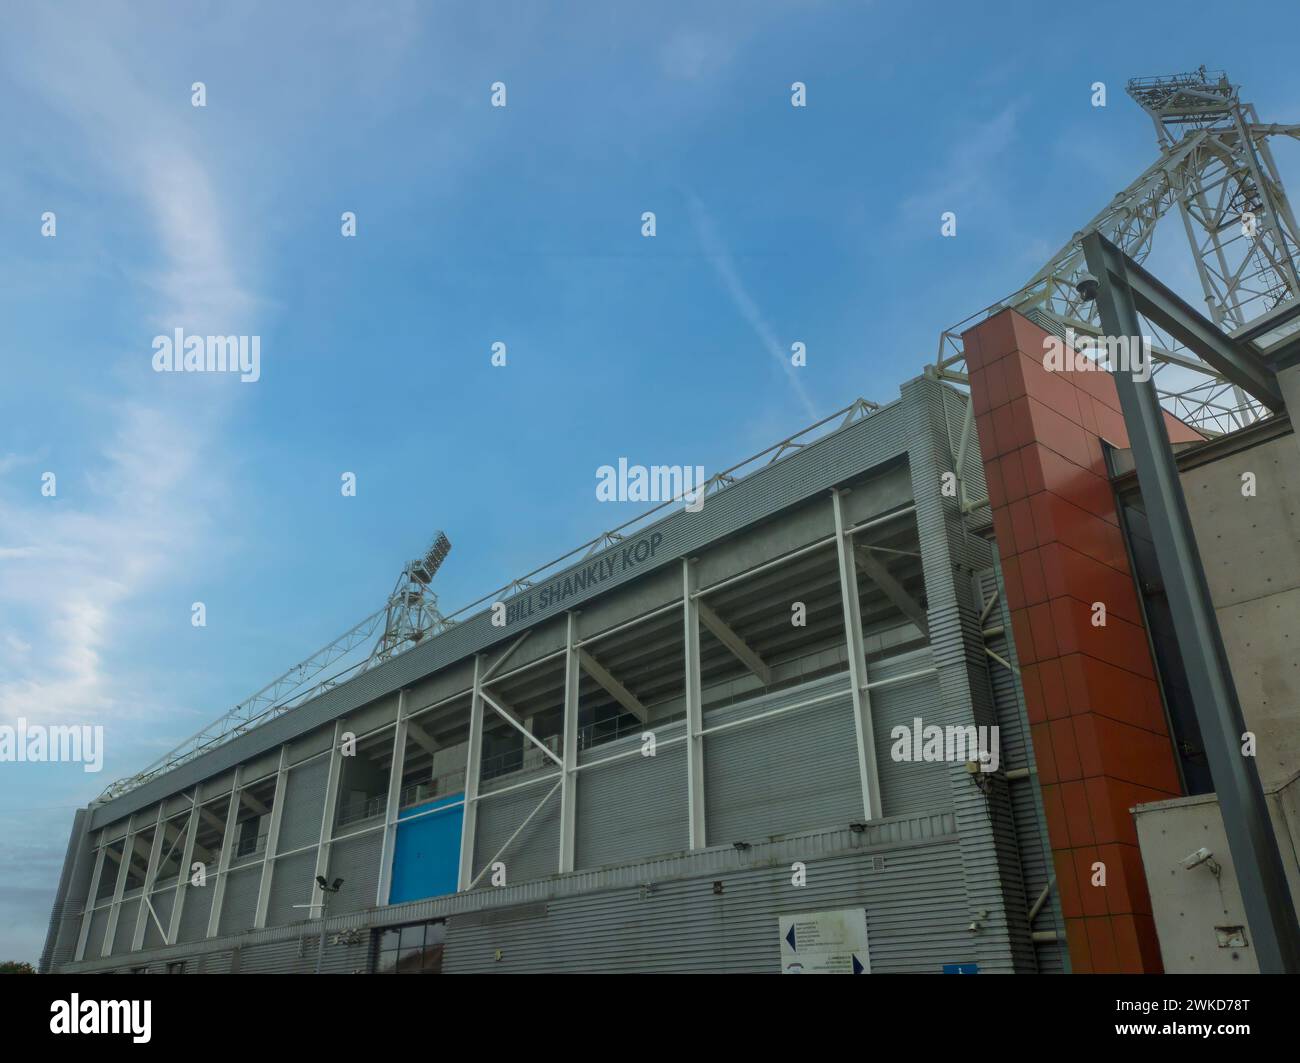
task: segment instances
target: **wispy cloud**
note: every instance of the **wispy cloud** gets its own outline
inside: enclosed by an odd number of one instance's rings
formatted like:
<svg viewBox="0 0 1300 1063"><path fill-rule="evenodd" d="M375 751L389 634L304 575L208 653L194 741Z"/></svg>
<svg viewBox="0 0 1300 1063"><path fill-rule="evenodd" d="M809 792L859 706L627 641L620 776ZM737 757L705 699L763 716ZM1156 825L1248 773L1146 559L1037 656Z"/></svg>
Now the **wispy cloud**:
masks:
<svg viewBox="0 0 1300 1063"><path fill-rule="evenodd" d="M96 168L85 179L114 187L138 201L156 238L161 266L146 280L155 296L139 325L139 349L128 356L122 394L104 401L108 427L83 468L58 468L58 497L41 498L35 486L10 479L0 497L0 612L21 628L24 638L0 625L6 675L0 683L0 718L115 720L151 709L123 696L128 680L110 663L124 608L161 584L203 548L207 503L220 488L220 471L203 458L212 449L234 398L225 381L191 377L170 388L167 379L138 371L149 360L151 336L178 325L190 331L235 332L257 306L240 281L223 239L223 217L213 179L185 129L141 84L109 34L74 33L55 15L48 15L28 38L29 49L15 65L18 77L49 109L49 121L64 122L78 135Z"/></svg>
<svg viewBox="0 0 1300 1063"><path fill-rule="evenodd" d="M915 191L902 201L900 213L909 226L920 216L932 216L937 230L941 212L978 209L984 207L1000 207L999 181L995 179L998 166L1004 162L1016 139L1019 117L1024 105L1013 100L989 119L964 125L962 135L952 138L948 150L937 166L916 181Z"/></svg>
<svg viewBox="0 0 1300 1063"><path fill-rule="evenodd" d="M763 347L781 367L792 389L812 421L818 417L817 411L799 376L799 369L791 363L789 345L780 341L742 280L729 249L704 205L697 196L688 193L688 201L694 226L705 256L713 267L736 308L760 341Z"/></svg>

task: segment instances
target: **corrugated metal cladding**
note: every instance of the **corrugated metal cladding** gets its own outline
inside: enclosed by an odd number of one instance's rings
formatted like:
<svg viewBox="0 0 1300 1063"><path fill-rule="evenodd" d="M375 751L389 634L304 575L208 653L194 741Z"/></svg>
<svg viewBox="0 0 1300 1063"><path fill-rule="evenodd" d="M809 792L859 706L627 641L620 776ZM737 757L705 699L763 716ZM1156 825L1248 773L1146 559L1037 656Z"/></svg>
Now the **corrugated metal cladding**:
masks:
<svg viewBox="0 0 1300 1063"><path fill-rule="evenodd" d="M1010 798L1027 897L1035 899L1053 882L1054 869L1040 790L1035 777L1010 784ZM998 714L1002 772L1034 766L1031 734L1022 692L1014 674L990 658L988 667ZM1065 926L1058 893L1053 883L1048 900L1030 928L1035 931L1057 931L1058 941L1034 943L1041 973L1062 973L1068 969ZM997 591L999 606L993 612L1004 633L988 639L987 645L1011 664L1019 667L1014 642L1005 634L1010 628L1010 616L998 569L976 573L977 585L984 601Z"/></svg>
<svg viewBox="0 0 1300 1063"><path fill-rule="evenodd" d="M876 744L876 764L879 775L883 814L890 816L904 815L922 812L947 812L954 808L948 778L948 766L942 763L899 761L891 755L893 727L902 726L912 729L916 718L927 720L933 715L940 698L937 676L931 675L869 691ZM868 681L877 682L924 670L933 664L928 647L887 660L871 664L868 670Z"/></svg>
<svg viewBox="0 0 1300 1063"><path fill-rule="evenodd" d="M260 862L254 866L237 869L228 873L220 917L219 934L224 935L242 932L253 927L262 866Z"/></svg>
<svg viewBox="0 0 1300 1063"><path fill-rule="evenodd" d="M212 881L210 878L208 886L201 888L187 885L183 893L181 921L178 933L178 942L195 942L204 940L206 936L213 895Z"/></svg>
<svg viewBox="0 0 1300 1063"><path fill-rule="evenodd" d="M864 812L848 677L834 676L704 714L705 729L825 696L835 696L774 716L705 736L705 779L706 835L711 843L750 842L836 823L843 824L864 819Z"/></svg>
<svg viewBox="0 0 1300 1063"><path fill-rule="evenodd" d="M685 743L661 744L685 733L683 725L655 728L659 745L653 758L640 755L641 742L637 735L592 749L579 763L591 763L635 749L635 754L578 772L575 867L590 868L629 862L664 853L688 849Z"/></svg>
<svg viewBox="0 0 1300 1063"><path fill-rule="evenodd" d="M273 862L267 921L269 926L279 926L307 919L310 910L294 906L308 904L313 900L314 871L318 848L313 847L305 851L277 859Z"/></svg>
<svg viewBox="0 0 1300 1063"><path fill-rule="evenodd" d="M73 824L60 873L55 902L52 908L46 939L38 965L39 973L48 973L52 966L66 962L74 956L80 921L73 916L80 904L69 903L71 899L85 896L88 890L94 861L94 857L86 836L90 816L86 809L75 811Z"/></svg>
<svg viewBox="0 0 1300 1063"><path fill-rule="evenodd" d="M134 933L137 916L141 901L138 895L132 899L124 900L121 906L112 950L114 954L127 952L130 948Z"/></svg>
<svg viewBox="0 0 1300 1063"><path fill-rule="evenodd" d="M777 972L780 968L778 916L859 906L866 909L872 972L939 972L944 964L972 959L971 936L965 925L964 882L957 845L940 842L871 855L861 852L821 858L809 865L807 886L792 887L790 868L784 864L655 883L651 888L629 887L552 899L540 914L530 905L516 921L497 911L492 919L452 917L443 967L447 972L541 973L559 971L612 972Z"/></svg>
<svg viewBox="0 0 1300 1063"><path fill-rule="evenodd" d="M474 872L478 874L486 867L557 782L557 778L543 778L521 789L479 800ZM560 794L558 789L499 858L506 866L506 881L512 883L555 874L558 868ZM491 879L491 871L481 879L480 885L487 885ZM512 778L501 786L511 785L516 781Z"/></svg>
<svg viewBox="0 0 1300 1063"><path fill-rule="evenodd" d="M371 830L364 834L333 842L330 848L327 879L333 880L340 877L344 880L339 892L330 899L329 910L330 914L346 914L375 906L383 834L383 830Z"/></svg>
<svg viewBox="0 0 1300 1063"><path fill-rule="evenodd" d="M288 852L319 842L320 837L326 787L328 778L329 760L328 756L321 756L289 771L285 781L285 797L277 851Z"/></svg>
<svg viewBox="0 0 1300 1063"><path fill-rule="evenodd" d="M84 954L86 958L98 957L101 953L103 943L110 915L109 909L106 907L92 912L90 929Z"/></svg>

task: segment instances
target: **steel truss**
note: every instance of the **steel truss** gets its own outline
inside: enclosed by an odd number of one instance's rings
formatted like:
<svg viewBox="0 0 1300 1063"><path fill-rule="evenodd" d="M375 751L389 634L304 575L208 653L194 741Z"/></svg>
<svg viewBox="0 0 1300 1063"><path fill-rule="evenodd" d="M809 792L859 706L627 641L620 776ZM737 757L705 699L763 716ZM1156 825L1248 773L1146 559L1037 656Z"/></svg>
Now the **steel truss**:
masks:
<svg viewBox="0 0 1300 1063"><path fill-rule="evenodd" d="M1300 125L1261 124L1253 105L1242 102L1226 75L1201 68L1194 73L1130 80L1127 93L1153 118L1161 155L1067 242L1020 290L943 332L933 372L946 379L967 383L961 333L979 321L1010 306L1055 333L1071 327L1080 337L1102 334L1096 306L1080 297L1077 286L1087 269L1082 243L1085 234L1097 232L1139 263L1149 254L1158 221L1176 208L1191 249L1210 318L1223 332L1238 336L1300 295L1300 273L1296 266L1300 235L1268 142L1277 135L1300 139ZM1162 406L1208 436L1234 431L1269 413L1268 409L1196 356L1155 322L1143 317L1143 334L1152 338L1157 390Z"/></svg>

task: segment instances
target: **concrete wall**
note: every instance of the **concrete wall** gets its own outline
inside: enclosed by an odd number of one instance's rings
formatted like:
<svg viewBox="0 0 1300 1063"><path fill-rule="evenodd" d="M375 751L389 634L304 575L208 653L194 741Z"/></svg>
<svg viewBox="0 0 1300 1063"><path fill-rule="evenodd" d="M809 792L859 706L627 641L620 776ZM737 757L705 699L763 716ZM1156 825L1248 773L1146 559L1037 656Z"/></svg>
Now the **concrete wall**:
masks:
<svg viewBox="0 0 1300 1063"><path fill-rule="evenodd" d="M1300 455L1295 434L1287 434L1184 471L1180 477L1247 727L1257 735L1257 765L1265 791L1275 788L1300 770ZM1254 474L1255 496L1243 496L1243 474Z"/></svg>
<svg viewBox="0 0 1300 1063"><path fill-rule="evenodd" d="M1138 806L1134 811L1163 959L1168 973L1258 973L1258 965L1217 798L1212 794ZM1300 776L1265 794L1294 902L1300 901ZM1181 861L1202 847L1209 849L1220 870L1215 874L1208 861L1188 870ZM1222 930L1235 927L1244 928L1244 947L1235 946Z"/></svg>

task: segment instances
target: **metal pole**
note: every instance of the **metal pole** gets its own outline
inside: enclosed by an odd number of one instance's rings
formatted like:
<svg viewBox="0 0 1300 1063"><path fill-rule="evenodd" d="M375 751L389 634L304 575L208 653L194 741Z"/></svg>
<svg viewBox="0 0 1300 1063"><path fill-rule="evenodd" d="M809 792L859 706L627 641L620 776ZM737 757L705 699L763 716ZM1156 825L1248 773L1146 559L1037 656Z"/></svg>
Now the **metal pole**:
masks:
<svg viewBox="0 0 1300 1063"><path fill-rule="evenodd" d="M1174 626L1243 899L1262 973L1300 973L1300 932L1254 758L1240 753L1245 723L1198 550L1158 397L1152 380L1138 381L1129 365L1113 372L1161 576L1170 604ZM1083 240L1089 270L1098 279L1097 304L1104 331L1112 338L1129 337L1130 349L1141 340L1141 329L1122 254L1094 231Z"/></svg>
<svg viewBox="0 0 1300 1063"><path fill-rule="evenodd" d="M328 900L328 891L322 891L321 914L321 921L318 939L318 949L315 974L320 975L323 969L325 934Z"/></svg>

